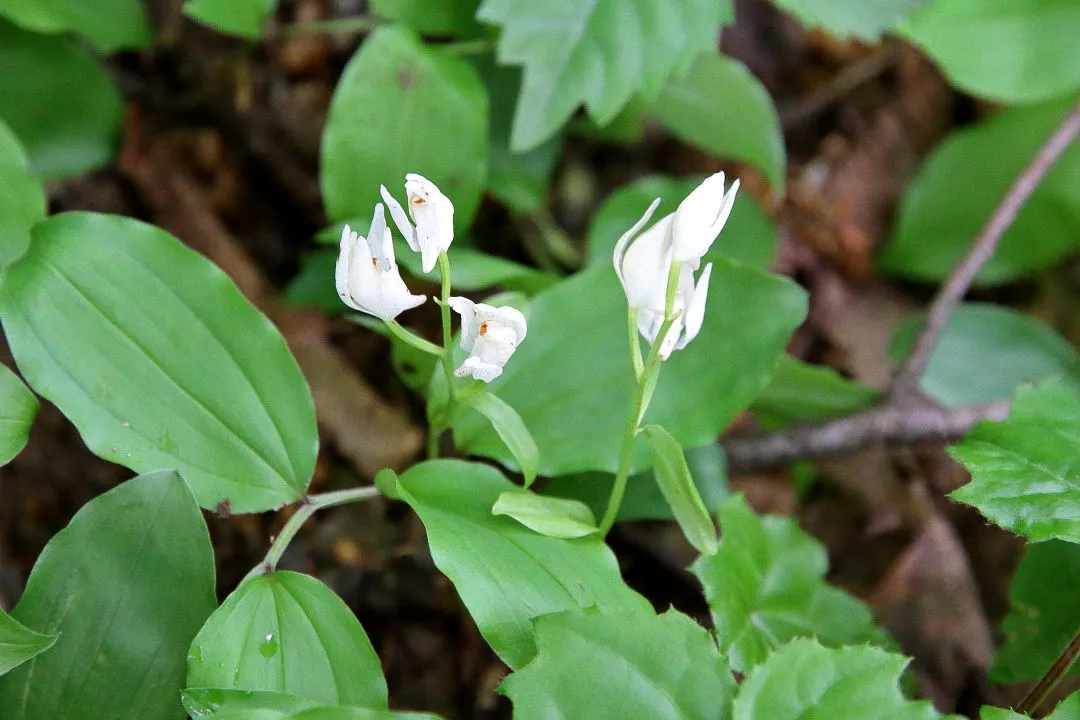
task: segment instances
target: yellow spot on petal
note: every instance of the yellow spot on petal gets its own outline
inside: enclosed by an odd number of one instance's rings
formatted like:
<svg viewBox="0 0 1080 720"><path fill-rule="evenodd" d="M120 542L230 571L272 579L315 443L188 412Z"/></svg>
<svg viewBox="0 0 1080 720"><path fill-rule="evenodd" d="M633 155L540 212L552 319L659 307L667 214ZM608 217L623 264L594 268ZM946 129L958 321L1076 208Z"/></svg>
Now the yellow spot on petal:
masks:
<svg viewBox="0 0 1080 720"><path fill-rule="evenodd" d="M482 335L481 336L485 335L488 329L488 322L484 322L480 324L479 329L479 335Z"/></svg>

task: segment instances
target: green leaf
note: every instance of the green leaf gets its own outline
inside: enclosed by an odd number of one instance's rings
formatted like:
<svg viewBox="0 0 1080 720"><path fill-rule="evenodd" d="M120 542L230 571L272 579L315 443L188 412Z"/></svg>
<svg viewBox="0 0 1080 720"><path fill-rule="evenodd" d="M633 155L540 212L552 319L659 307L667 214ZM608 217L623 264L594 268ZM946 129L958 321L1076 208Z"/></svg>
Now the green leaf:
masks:
<svg viewBox="0 0 1080 720"><path fill-rule="evenodd" d="M1072 105L1072 99L1034 107L1004 110L986 122L955 132L934 150L903 197L895 233L879 259L880 267L890 274L925 281L942 281L966 253L1018 175L1023 171ZM1001 240L995 254L976 278L981 285L999 284L1030 275L1054 263L1073 250L1080 241L1080 144L1075 144L1065 152L1030 196Z"/></svg>
<svg viewBox="0 0 1080 720"><path fill-rule="evenodd" d="M520 668L536 654L531 619L563 610L596 606L612 611L634 611L648 607L647 601L624 585L614 556L602 540L594 536L573 540L556 539L535 533L510 518L492 516L491 509L502 493L517 489L494 468L485 465L440 459L416 465L400 476L397 487L398 495L413 508L425 525L434 563L452 582L489 645L512 668Z"/></svg>
<svg viewBox="0 0 1080 720"><path fill-rule="evenodd" d="M980 720L1029 720L1028 716L1017 713L1009 709L989 706L983 706L980 713Z"/></svg>
<svg viewBox="0 0 1080 720"><path fill-rule="evenodd" d="M989 402L1010 397L1017 385L1061 375L1069 387L1080 391L1080 357L1074 347L1042 322L1011 309L989 304L966 303L959 306L953 312L921 378L920 389L939 403L953 407ZM894 337L889 354L898 363L909 353L924 319L916 317L903 324Z"/></svg>
<svg viewBox="0 0 1080 720"><path fill-rule="evenodd" d="M194 20L224 33L246 38L250 40L257 40L263 35L265 21L272 15L278 0L187 0L183 7L183 13Z"/></svg>
<svg viewBox="0 0 1080 720"><path fill-rule="evenodd" d="M5 267L23 255L30 243L30 232L33 225L47 215L47 202L42 184L29 171L27 159L19 141L5 123L0 118L0 186L5 189L0 195L0 275Z"/></svg>
<svg viewBox="0 0 1080 720"><path fill-rule="evenodd" d="M41 177L50 178L78 175L97 168L112 159L118 145L122 118L122 100L106 69L73 38L55 35L42 35L24 30L0 18L0 115L21 142L29 158L31 172Z"/></svg>
<svg viewBox="0 0 1080 720"><path fill-rule="evenodd" d="M16 667L29 660L52 647L58 635L47 635L36 632L23 625L0 609L0 676L4 675Z"/></svg>
<svg viewBox="0 0 1080 720"><path fill-rule="evenodd" d="M540 451L540 474L549 476L592 470L616 471L618 449L635 382L627 348L625 297L610 264L586 270L537 295L526 310L530 334L489 389L513 407L531 431ZM665 361L647 419L663 426L685 447L709 444L763 388L793 329L804 319L806 294L792 282L716 256L703 329L694 342ZM510 458L498 436L475 416L465 416L454 426L457 445L467 452L508 462ZM635 466L641 470L652 464L647 448L639 443Z"/></svg>
<svg viewBox="0 0 1080 720"><path fill-rule="evenodd" d="M871 388L843 377L830 367L809 364L785 354L776 366L771 381L753 403L752 409L764 426L773 428L800 422L813 422L850 414L870 406L879 399L879 393Z"/></svg>
<svg viewBox="0 0 1080 720"><path fill-rule="evenodd" d="M713 47L707 52L699 55L687 74L668 81L652 109L652 113L676 136L718 157L735 159L747 162L762 170L778 193L783 195L786 167L784 140L778 113L768 92L740 61L716 54Z"/></svg>
<svg viewBox="0 0 1080 720"><path fill-rule="evenodd" d="M438 716L424 713L402 713L376 709L325 705L285 693L199 688L185 690L182 696L183 704L194 720L439 720Z"/></svg>
<svg viewBox="0 0 1080 720"><path fill-rule="evenodd" d="M1028 546L1012 581L1009 614L1002 623L1003 644L998 648L989 678L1000 685L1039 680L1073 638L1077 625L1076 609L1080 604L1080 546L1057 539ZM1075 668L1072 674L1076 675L1080 668Z"/></svg>
<svg viewBox="0 0 1080 720"><path fill-rule="evenodd" d="M715 512L730 495L727 486L726 459L722 448L716 442L685 450L685 457L697 490L709 512ZM674 518L671 507L660 491L652 469L631 476L617 516L617 522L640 520L669 520ZM563 476L549 480L540 491L546 495L581 500L599 516L604 512L613 487L614 474L591 472Z"/></svg>
<svg viewBox="0 0 1080 720"><path fill-rule="evenodd" d="M86 36L102 52L107 54L123 49L144 49L152 43L151 31L143 3L138 0L96 0L92 2L72 2L68 0L0 0L0 15L28 30L41 33L60 33L70 31Z"/></svg>
<svg viewBox="0 0 1080 720"><path fill-rule="evenodd" d="M102 457L141 472L169 466L182 472L202 507L244 512L264 511L301 498L313 471L317 442L313 404L308 387L277 329L242 296L230 279L214 265L159 228L126 218L88 213L64 213L36 225L29 253L8 270L0 286L0 317L19 368L30 387L59 407L80 431L89 448Z"/></svg>
<svg viewBox="0 0 1080 720"><path fill-rule="evenodd" d="M671 508L674 516L690 544L705 556L716 552L718 545L716 530L709 512L697 490L681 446L663 427L656 425L647 425L641 429L650 443L653 453L655 478L660 489Z"/></svg>
<svg viewBox="0 0 1080 720"><path fill-rule="evenodd" d="M640 178L612 193L598 209L590 225L587 237L589 264L600 264L611 267L613 250L618 238L638 221L644 211L655 198L662 198L654 219L675 211L682 200L701 183L702 177L681 178L653 175ZM778 237L775 225L748 193L742 193L737 199L723 231L704 258L703 263L711 262L718 257L727 257L745 264L765 269L773 262L778 244Z"/></svg>
<svg viewBox="0 0 1080 720"><path fill-rule="evenodd" d="M0 702L6 720L134 718L177 719L184 716L178 697L184 686L185 658L190 642L216 604L214 560L207 527L187 485L174 471L163 471L137 477L92 500L77 513L68 526L51 539L37 561L24 592L11 617L43 633L59 636L52 648L0 678Z"/></svg>
<svg viewBox="0 0 1080 720"><path fill-rule="evenodd" d="M501 26L498 49L499 63L524 66L524 80L514 119L511 147L516 152L530 150L551 137L582 103L600 125L608 124L637 92L654 99L667 79L687 69L699 52L715 48L720 25L734 16L730 1L696 0L673 4L656 0L597 0L593 2L548 4L524 0L485 0L477 13L480 20Z"/></svg>
<svg viewBox="0 0 1080 720"><path fill-rule="evenodd" d="M187 687L286 692L321 703L354 705L383 710L387 708L387 689L380 662L356 616L334 592L318 580L307 575L283 571L252 577L241 584L208 620L190 646Z"/></svg>
<svg viewBox="0 0 1080 720"><path fill-rule="evenodd" d="M575 500L539 495L528 491L512 490L501 493L492 508L492 515L510 517L536 532L549 537L569 539L578 538L593 534L598 530L593 512L587 505Z"/></svg>
<svg viewBox="0 0 1080 720"><path fill-rule="evenodd" d="M406 25L419 34L459 36L470 36L478 33L482 27L474 19L480 0L372 0L370 7L377 17Z"/></svg>
<svg viewBox="0 0 1080 720"><path fill-rule="evenodd" d="M734 702L734 720L795 720L799 718L828 718L832 720L867 720L871 718L894 720L930 720L941 717L928 701L914 702L905 699L897 685L909 659L870 646L835 649L826 648L813 639L797 639L773 653L765 663L753 669L740 687Z"/></svg>
<svg viewBox="0 0 1080 720"><path fill-rule="evenodd" d="M1080 469L1075 461L1080 449L1080 397L1060 380L1050 379L1034 387L1022 386L1017 390L1009 418L1001 422L982 421L957 445L948 452L972 473L972 482L952 492L949 497L973 506L994 523L1033 542L1057 538L1071 542L1080 542L1080 516L1075 512L1080 500Z"/></svg>
<svg viewBox="0 0 1080 720"><path fill-rule="evenodd" d="M792 13L803 23L812 27L820 27L837 36L855 36L863 40L872 41L879 39L882 33L895 27L920 7L926 4L928 0L775 0L778 6ZM947 0L935 0L940 3Z"/></svg>
<svg viewBox="0 0 1080 720"><path fill-rule="evenodd" d="M593 611L572 610L542 617L535 621L538 650L535 660L508 677L499 688L513 700L515 716L556 720L586 717L595 720L638 718L682 720L726 720L730 718L730 700L735 688L735 681L709 633L690 618L672 609L659 616L649 610L632 613L617 613L605 608Z"/></svg>
<svg viewBox="0 0 1080 720"><path fill-rule="evenodd" d="M11 461L26 445L31 425L39 409L39 404L36 398L13 372L4 365L0 365L0 467Z"/></svg>
<svg viewBox="0 0 1080 720"><path fill-rule="evenodd" d="M390 25L373 32L345 68L329 109L321 150L321 180L328 218L339 223L354 217L370 217L375 203L380 202L379 187L382 183L401 201L406 172L416 172L436 183L455 205L455 227L459 233L468 226L478 207L486 179L487 97L476 70L466 61L423 44L411 31Z"/></svg>
<svg viewBox="0 0 1080 720"><path fill-rule="evenodd" d="M1005 103L1033 103L1064 95L1080 87L1080 45L1074 41L1080 34L1080 6L1073 0L934 0L914 14L904 29L906 35L935 61L953 84L972 94Z"/></svg>
<svg viewBox="0 0 1080 720"><path fill-rule="evenodd" d="M464 396L465 402L488 419L492 427L505 444L523 475L526 489L532 484L536 477L539 464L539 452L535 442L527 427L514 409L495 395L486 391Z"/></svg>
<svg viewBox="0 0 1080 720"><path fill-rule="evenodd" d="M721 537L719 550L713 555L699 558L691 569L703 584L721 646L735 670L744 672L761 663L780 646L796 637L813 636L830 647L881 640L883 635L874 627L870 610L860 601L841 590L826 585L827 554L820 544L801 530L794 519L775 516L757 517L741 496L734 496L720 510Z"/></svg>

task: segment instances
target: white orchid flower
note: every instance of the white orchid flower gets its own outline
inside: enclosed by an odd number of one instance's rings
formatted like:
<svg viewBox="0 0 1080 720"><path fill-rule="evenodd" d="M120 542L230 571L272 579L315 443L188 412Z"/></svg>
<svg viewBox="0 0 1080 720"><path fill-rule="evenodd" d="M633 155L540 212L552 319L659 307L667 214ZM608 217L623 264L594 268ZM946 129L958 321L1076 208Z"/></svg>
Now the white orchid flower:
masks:
<svg viewBox="0 0 1080 720"><path fill-rule="evenodd" d="M390 229L386 225L382 203L376 205L368 237L363 237L346 225L343 229L340 242L340 251L336 267L336 285L339 296L344 303L354 309L390 321L403 311L416 307L426 300L425 296L412 295L401 278L395 259Z"/></svg>
<svg viewBox="0 0 1080 720"><path fill-rule="evenodd" d="M634 240L635 236L650 219L660 200L654 201L639 221L618 240L613 253L614 266L630 306L635 311L639 333L651 344L655 344L665 317L668 279L674 265L678 268L672 312L678 315L661 341L658 356L665 361L673 351L684 348L701 330L712 267L709 263L695 283L694 272L726 222L739 184L738 180L724 193L724 176L722 172L709 177L682 202L676 212L662 218Z"/></svg>
<svg viewBox="0 0 1080 720"><path fill-rule="evenodd" d="M476 379L489 382L500 376L506 363L527 334L526 318L517 310L511 307L495 307L485 304L477 304L464 297L449 297L448 305L462 317L461 346L470 354L454 374L460 377L470 375Z"/></svg>
<svg viewBox="0 0 1080 720"><path fill-rule="evenodd" d="M391 217L413 251L421 253L423 272L429 272L435 267L440 253L448 249L453 239L453 204L434 184L419 174L408 173L405 185L408 208L408 215L384 186L380 186L380 192L390 211Z"/></svg>

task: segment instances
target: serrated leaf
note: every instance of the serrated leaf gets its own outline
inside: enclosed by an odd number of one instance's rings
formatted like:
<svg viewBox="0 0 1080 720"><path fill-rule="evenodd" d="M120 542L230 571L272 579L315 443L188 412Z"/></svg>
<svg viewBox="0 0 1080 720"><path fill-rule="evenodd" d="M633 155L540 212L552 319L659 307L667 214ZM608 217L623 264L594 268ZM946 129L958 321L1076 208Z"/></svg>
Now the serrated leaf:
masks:
<svg viewBox="0 0 1080 720"><path fill-rule="evenodd" d="M268 691L292 694L318 703L345 704L383 710L387 709L387 687L378 658L356 616L334 592L312 576L281 571L250 578L240 585L212 615L191 644L186 687Z"/></svg>
<svg viewBox="0 0 1080 720"><path fill-rule="evenodd" d="M422 34L461 36L476 35L482 27L474 19L480 0L372 0L370 6L372 11L377 17L406 25L416 32Z"/></svg>
<svg viewBox="0 0 1080 720"><path fill-rule="evenodd" d="M538 533L551 537L569 539L583 537L597 532L596 520L591 509L583 503L575 500L540 495L526 491L515 490L503 492L497 499L492 509L492 514L510 517Z"/></svg>
<svg viewBox="0 0 1080 720"><path fill-rule="evenodd" d="M931 720L942 717L928 701L914 702L906 700L897 685L909 659L870 646L835 649L826 648L813 639L796 639L772 654L766 662L752 670L740 687L734 702L733 720L795 720L799 718L818 717L833 720ZM961 720L960 716L949 716Z"/></svg>
<svg viewBox="0 0 1080 720"><path fill-rule="evenodd" d="M770 382L753 403L752 409L763 426L773 428L800 422L813 422L853 413L873 405L881 396L874 389L843 377L830 367L809 364L785 354L776 367Z"/></svg>
<svg viewBox="0 0 1080 720"><path fill-rule="evenodd" d="M514 119L511 147L515 152L529 151L551 137L582 103L600 125L608 124L638 91L653 99L671 76L686 69L699 52L715 48L720 25L733 16L731 3L712 0L688 0L680 4L656 0L601 0L541 5L530 0L485 0L476 14L480 20L502 26L498 47L499 62L524 66L523 84Z"/></svg>
<svg viewBox="0 0 1080 720"><path fill-rule="evenodd" d="M23 255L30 243L30 232L33 225L46 216L47 204L43 186L30 172L26 155L18 139L0 118L0 186L5 189L0 195L0 275L5 267Z"/></svg>
<svg viewBox="0 0 1080 720"><path fill-rule="evenodd" d="M76 425L88 447L98 455L141 472L172 466L182 472L201 505L211 510L223 503L233 512L264 511L301 498L313 473L317 444L313 402L304 378L276 328L243 297L225 273L164 231L132 219L88 213L64 213L35 225L30 249L20 261L8 269L0 285L0 316L16 362L30 387L55 404Z"/></svg>
<svg viewBox="0 0 1080 720"><path fill-rule="evenodd" d="M1073 390L1080 390L1080 357L1074 347L1044 323L1009 308L989 304L965 303L957 307L951 315L920 381L920 389L936 401L950 407L960 407L1008 398L1019 384L1060 376ZM903 359L911 349L924 318L915 317L901 325L892 341L890 355L896 363Z"/></svg>
<svg viewBox="0 0 1080 720"><path fill-rule="evenodd" d="M4 365L0 365L0 466L7 464L23 449L28 439L30 427L39 409L39 404L36 398L13 372Z"/></svg>
<svg viewBox="0 0 1080 720"><path fill-rule="evenodd" d="M59 35L42 35L22 29L0 17L0 117L12 130L26 151L31 171L39 177L53 178L77 175L97 168L110 160L118 146L123 110L120 95L103 65L73 38Z"/></svg>
<svg viewBox="0 0 1080 720"><path fill-rule="evenodd" d="M24 626L0 608L0 677L20 665L52 647L58 636L39 633Z"/></svg>
<svg viewBox="0 0 1080 720"><path fill-rule="evenodd" d="M812 27L820 27L837 36L853 36L870 41L877 40L883 32L895 27L920 7L926 4L928 0L775 0L778 6L792 13L803 23Z"/></svg>
<svg viewBox="0 0 1080 720"><path fill-rule="evenodd" d="M91 3L66 0L0 0L0 15L29 30L42 33L60 33L68 31L80 34L90 39L99 51L107 54L123 49L141 49L150 45L152 38L149 23L143 3L138 0L97 0Z"/></svg>
<svg viewBox="0 0 1080 720"><path fill-rule="evenodd" d="M400 26L385 26L371 34L346 66L331 103L322 140L320 177L328 216L333 222L345 222L354 217L370 217L375 203L380 202L379 185L385 185L401 202L406 173L419 173L435 183L453 201L455 229L461 233L470 223L478 207L486 180L487 100L484 87L475 69L462 59L423 44L413 33Z"/></svg>
<svg viewBox="0 0 1080 720"><path fill-rule="evenodd" d="M425 713L411 713L355 707L325 705L285 693L200 688L184 690L182 701L194 720L441 720L438 716Z"/></svg>
<svg viewBox="0 0 1080 720"><path fill-rule="evenodd" d="M588 268L536 296L526 309L530 335L489 389L516 410L530 430L540 450L540 474L549 476L593 470L616 471L618 450L635 381L629 355L626 327L626 299L610 264ZM806 300L804 291L790 281L716 256L702 332L692 343L665 362L646 420L664 426L683 446L692 447L712 442L735 416L760 392L795 327L803 320ZM468 415L454 425L456 443L465 451L506 462L512 460L498 436L478 418ZM638 443L634 466L638 471L652 464L646 443Z"/></svg>
<svg viewBox="0 0 1080 720"><path fill-rule="evenodd" d="M998 648L990 674L991 681L1000 684L1038 681L1075 635L1077 622L1075 610L1080 604L1080 545L1057 540L1028 545L1011 584L1009 612L1002 625L1003 644ZM1080 668L1075 668L1072 674L1076 675Z"/></svg>
<svg viewBox="0 0 1080 720"><path fill-rule="evenodd" d="M890 274L925 281L943 281L966 253L1018 175L1022 172L1073 104L1072 99L1028 108L1006 109L981 124L954 132L932 152L905 193L893 235L878 259L881 268ZM1080 142L1067 149L1025 203L1002 238L992 258L977 276L979 285L1001 284L1032 274L1058 261L1080 243Z"/></svg>
<svg viewBox="0 0 1080 720"><path fill-rule="evenodd" d="M647 601L624 585L614 556L602 540L594 536L573 540L556 539L535 533L510 518L492 516L491 509L502 493L517 489L492 466L441 459L418 464L400 476L397 486L398 495L416 511L425 526L434 563L452 582L489 645L512 668L519 668L532 659L536 651L531 622L534 618L568 609L596 606L613 611L635 611L648 607Z"/></svg>
<svg viewBox="0 0 1080 720"><path fill-rule="evenodd" d="M740 61L710 52L701 53L685 75L668 81L651 110L653 115L678 137L718 157L740 160L752 164L764 173L778 194L784 194L786 163L783 135L777 110L768 92Z"/></svg>
<svg viewBox="0 0 1080 720"><path fill-rule="evenodd" d="M174 471L162 471L134 478L92 500L77 513L66 528L52 538L36 562L22 597L12 612L13 618L40 632L59 636L52 648L0 678L0 703L6 720L134 718L177 719L184 716L178 697L184 686L184 664L188 645L216 604L214 558L206 525L187 485Z"/></svg>
<svg viewBox="0 0 1080 720"><path fill-rule="evenodd" d="M780 646L796 637L813 636L831 647L881 639L881 633L874 627L871 612L863 603L839 589L826 585L827 556L823 547L800 529L795 520L776 516L757 517L740 495L730 499L719 512L721 535L719 550L711 556L699 558L690 569L703 583L721 646L735 670L744 672L761 663Z"/></svg>
<svg viewBox="0 0 1080 720"><path fill-rule="evenodd" d="M1034 103L1061 96L1080 87L1080 45L1074 41L1080 34L1080 6L1073 0L933 0L913 15L904 28L904 34L933 59L953 84L970 93L1003 103Z"/></svg>
<svg viewBox="0 0 1080 720"><path fill-rule="evenodd" d="M948 453L965 465L973 477L970 483L949 494L953 499L972 505L993 522L1034 542L1055 538L1080 543L1080 518L1075 510L1080 503L1080 469L1075 461L1080 449L1080 397L1061 380L1051 379L1032 387L1023 385L1017 390L1009 418L1001 422L982 421L957 445L949 449Z"/></svg>
<svg viewBox="0 0 1080 720"><path fill-rule="evenodd" d="M689 543L703 555L710 555L717 551L718 541L712 519L696 487L681 446L666 430L657 425L646 425L641 429L653 449L654 473L658 486L672 510L673 514Z"/></svg>
<svg viewBox="0 0 1080 720"><path fill-rule="evenodd" d="M505 679L499 690L512 699L516 716L560 720L585 717L595 720L639 718L682 720L727 720L730 716L730 699L735 688L734 678L709 633L688 617L672 609L659 616L648 610L635 613L616 613L604 608L591 611L572 610L542 617L535 621L538 650L535 660Z"/></svg>
<svg viewBox="0 0 1080 720"><path fill-rule="evenodd" d="M278 0L187 0L183 7L183 13L192 19L226 34L234 35L256 41L263 35L265 21L272 15Z"/></svg>
<svg viewBox="0 0 1080 720"><path fill-rule="evenodd" d="M486 391L466 395L464 399L465 403L487 418L493 429L506 445L524 477L524 482L526 489L532 484L536 477L539 465L539 451L533 438L524 422L514 409L495 395Z"/></svg>

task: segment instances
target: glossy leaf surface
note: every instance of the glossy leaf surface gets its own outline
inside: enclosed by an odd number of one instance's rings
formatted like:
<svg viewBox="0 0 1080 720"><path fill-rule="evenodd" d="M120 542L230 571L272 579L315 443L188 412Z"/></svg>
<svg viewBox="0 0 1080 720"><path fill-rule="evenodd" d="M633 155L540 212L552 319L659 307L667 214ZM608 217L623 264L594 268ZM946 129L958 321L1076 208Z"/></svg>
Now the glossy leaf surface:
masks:
<svg viewBox="0 0 1080 720"><path fill-rule="evenodd" d="M424 713L411 713L346 706L326 705L283 693L200 688L185 690L182 699L193 720L440 720L437 716Z"/></svg>
<svg viewBox="0 0 1080 720"><path fill-rule="evenodd" d="M531 492L514 490L502 493L496 501L492 509L493 515L502 515L513 518L525 526L543 535L558 538L580 538L594 533L598 530L592 510L587 506L579 501L536 494Z"/></svg>
<svg viewBox="0 0 1080 720"><path fill-rule="evenodd" d="M676 440L659 425L648 425L642 428L642 433L650 443L654 457L653 470L658 486L672 510L674 516L690 544L705 556L716 552L718 545L716 530L708 510L698 492L682 449Z"/></svg>
<svg viewBox="0 0 1080 720"><path fill-rule="evenodd" d="M33 225L45 217L47 209L46 197L41 182L30 173L27 158L18 139L0 118L0 183L5 189L0 195L0 270L23 255L30 243L30 232Z"/></svg>
<svg viewBox="0 0 1080 720"><path fill-rule="evenodd" d="M0 365L0 466L5 465L21 451L26 444L31 425L39 409L39 404L36 398L13 372L4 365Z"/></svg>
<svg viewBox="0 0 1080 720"><path fill-rule="evenodd" d="M57 636L38 633L23 625L0 608L0 677L28 660L49 649L55 643Z"/></svg>

